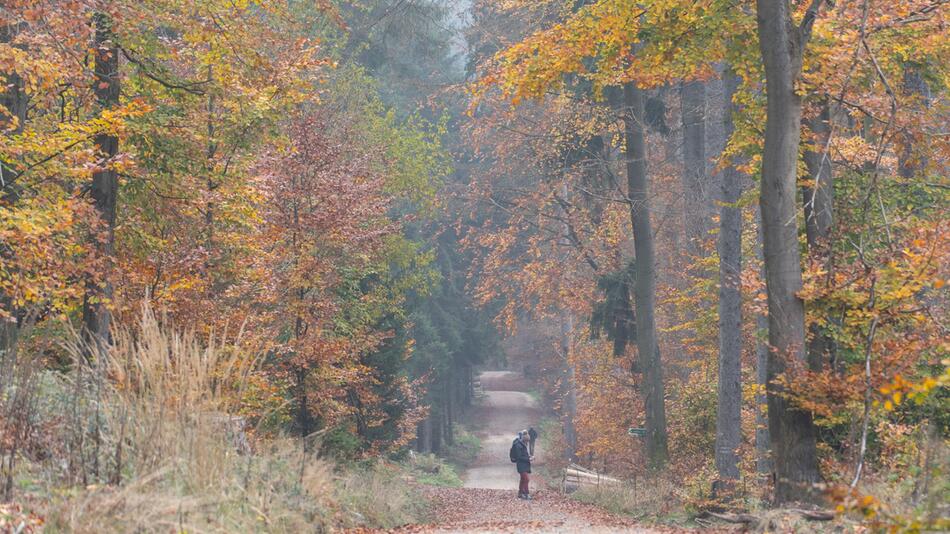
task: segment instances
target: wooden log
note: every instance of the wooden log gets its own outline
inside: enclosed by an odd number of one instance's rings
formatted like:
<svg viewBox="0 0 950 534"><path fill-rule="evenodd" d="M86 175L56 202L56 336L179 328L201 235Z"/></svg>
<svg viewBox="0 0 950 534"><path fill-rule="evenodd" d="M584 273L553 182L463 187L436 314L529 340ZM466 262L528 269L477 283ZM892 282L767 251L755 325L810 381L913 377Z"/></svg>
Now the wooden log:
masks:
<svg viewBox="0 0 950 534"><path fill-rule="evenodd" d="M703 519L706 518L713 518L730 523L737 524L748 524L746 525L756 524L759 522L759 518L750 514L719 513L708 511L704 511L696 517Z"/></svg>
<svg viewBox="0 0 950 534"><path fill-rule="evenodd" d="M743 513L719 513L706 510L701 513L696 517L700 519L713 518L730 523L751 525L758 524L760 519L754 515ZM788 509L787 512L797 514L808 520L815 521L829 521L835 518L835 513L830 511L820 510Z"/></svg>
<svg viewBox="0 0 950 534"><path fill-rule="evenodd" d="M574 463L570 463L567 468L570 469L596 475L598 473L597 472Z"/></svg>
<svg viewBox="0 0 950 534"><path fill-rule="evenodd" d="M828 521L834 519L836 515L834 512L821 510L819 510L789 509L790 512L798 513L806 519L814 521Z"/></svg>
<svg viewBox="0 0 950 534"><path fill-rule="evenodd" d="M567 480L576 481L579 483L590 484L608 484L612 485L622 483L619 479L598 474L581 471L575 469L567 468L565 471L565 477Z"/></svg>
<svg viewBox="0 0 950 534"><path fill-rule="evenodd" d="M620 482L620 479L599 474L600 473L586 473L583 471L579 471L575 469L568 468L563 470L569 474L572 474L584 478L591 478L599 480L609 480L613 482Z"/></svg>
<svg viewBox="0 0 950 534"><path fill-rule="evenodd" d="M579 480L589 481L597 483L604 483L619 484L620 482L619 480L608 477L601 477L579 473L577 474L569 475L569 477L578 479Z"/></svg>

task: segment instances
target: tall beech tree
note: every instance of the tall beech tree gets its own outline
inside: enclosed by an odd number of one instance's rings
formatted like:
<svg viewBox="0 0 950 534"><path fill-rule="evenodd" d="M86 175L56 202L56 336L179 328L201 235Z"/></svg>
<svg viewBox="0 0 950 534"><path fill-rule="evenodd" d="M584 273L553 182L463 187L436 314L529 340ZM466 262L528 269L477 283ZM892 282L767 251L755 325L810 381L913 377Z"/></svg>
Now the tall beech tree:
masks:
<svg viewBox="0 0 950 534"><path fill-rule="evenodd" d="M0 129L8 136L15 136L23 132L27 117L28 103L28 97L25 91L24 80L16 71L5 74L2 78L3 88L0 92ZM8 203L16 200L16 179L17 173L12 162L7 162L5 158L0 161L0 201ZM25 24L3 24L0 28L0 43L8 46L19 31L27 29Z"/></svg>
<svg viewBox="0 0 950 534"><path fill-rule="evenodd" d="M28 99L24 89L23 79L15 71L0 78L3 88L0 92L0 129L1 135L15 136L22 133L26 119ZM5 363L7 355L15 350L21 313L18 307L13 306L11 296L4 291L0 296L0 360L0 364ZM0 160L0 206L8 209L16 202L17 196L16 172L14 162L8 162L5 154ZM26 25L4 24L0 26L0 43L9 44L19 29ZM11 260L10 256L13 252L6 245L0 245L0 257L5 263Z"/></svg>
<svg viewBox="0 0 950 534"><path fill-rule="evenodd" d="M631 222L634 237L635 265L634 297L636 320L636 340L638 355L644 374L644 384L646 440L647 453L654 468L663 468L668 458L668 453L663 374L656 327L656 298L654 238L650 215L651 198L647 168L644 126L644 100L642 91L632 81L623 85L624 121L624 149Z"/></svg>
<svg viewBox="0 0 950 534"><path fill-rule="evenodd" d="M681 178L683 193L682 203L684 246L681 254L687 257L687 272L693 276L701 276L696 269L707 235L708 225L707 205L709 184L707 183L706 168L707 161L706 146L706 83L701 80L684 80L680 85L680 96L682 139L682 169ZM691 310L686 310L684 316L686 322L695 322L696 314ZM695 329L688 329L681 338L696 338Z"/></svg>
<svg viewBox="0 0 950 534"><path fill-rule="evenodd" d="M96 135L95 144L100 160L92 176L90 191L92 199L100 220L93 228L96 249L101 257L111 259L114 255L116 216L118 196L118 177L113 160L119 149L119 141L115 132L101 132ZM95 27L94 56L94 93L101 113L106 114L119 105L120 92L119 49L113 29L113 18L108 12L97 12L92 16ZM87 280L83 309L83 331L86 338L102 350L109 339L112 312L113 282L107 276L102 280Z"/></svg>
<svg viewBox="0 0 950 534"><path fill-rule="evenodd" d="M738 204L742 190L742 175L734 162L729 162L721 172L722 190L719 236L719 353L718 396L715 456L718 475L721 481L734 481L739 478L738 455L737 451L741 443L741 359L742 351L741 274L742 214ZM740 80L730 67L723 69L723 127L727 140L734 132L734 116L737 110L733 100Z"/></svg>
<svg viewBox="0 0 950 534"><path fill-rule="evenodd" d="M762 161L760 196L764 243L765 274L768 298L769 320L768 400L770 437L774 456L775 497L778 502L815 499L814 485L820 481L817 462L816 431L812 416L808 411L794 405L776 381L788 368L787 361L806 360L805 309L799 293L802 289L801 257L798 244L797 178L801 132L802 101L797 86L801 73L804 50L823 1L815 0L799 24L793 20L793 9L789 0L757 0L758 31L766 81L767 115Z"/></svg>
<svg viewBox="0 0 950 534"><path fill-rule="evenodd" d="M809 255L811 259L821 265L826 274L824 279L828 281L833 279L832 253L830 249L833 224L834 196L834 178L829 147L831 140L831 113L827 99L818 103L819 110L816 116L807 121L812 137L803 157L808 173L807 183L802 187L802 194L805 229ZM813 370L819 370L825 365L834 366L834 341L816 321L812 321L808 328L807 350L809 365Z"/></svg>
<svg viewBox="0 0 950 534"><path fill-rule="evenodd" d="M682 81L680 93L683 140L683 169L682 173L685 249L687 254L694 258L699 256L702 243L706 236L706 192L709 186L706 182L706 168L707 160L705 139L706 135L706 82L699 80Z"/></svg>
<svg viewBox="0 0 950 534"><path fill-rule="evenodd" d="M97 260L86 253L97 243L84 224L95 209L88 195L91 169L99 168L103 160L92 148L95 135L109 130L132 110L127 106L110 109L106 115L96 111L93 74L94 57L87 63L75 61L94 46L96 25L87 18L80 22L67 16L60 1L41 4L19 0L4 3L0 10L0 118L0 288L0 346L13 350L22 328L43 323L46 319L81 308L87 285L76 280L100 280Z"/></svg>

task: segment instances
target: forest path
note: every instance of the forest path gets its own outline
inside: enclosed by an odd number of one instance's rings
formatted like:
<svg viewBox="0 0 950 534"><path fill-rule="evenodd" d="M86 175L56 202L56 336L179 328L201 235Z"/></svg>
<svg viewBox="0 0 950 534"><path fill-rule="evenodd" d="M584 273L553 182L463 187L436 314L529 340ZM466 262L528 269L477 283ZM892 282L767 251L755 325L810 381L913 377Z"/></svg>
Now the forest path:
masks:
<svg viewBox="0 0 950 534"><path fill-rule="evenodd" d="M485 393L474 412L471 425L483 444L479 459L463 474L464 488L450 488L424 487L423 491L433 504L433 523L426 525L410 525L394 530L400 532L472 533L476 532L585 533L652 533L665 531L637 526L631 519L612 515L601 509L580 503L556 492L543 489L536 472L531 479L532 501L524 501L517 498L518 475L508 456L508 450L518 430L539 424L541 411L528 393L530 386L520 375L510 372L488 371L481 374L481 383ZM536 445L536 465L543 462L545 436L541 435Z"/></svg>
<svg viewBox="0 0 950 534"><path fill-rule="evenodd" d="M476 434L480 438L482 446L479 456L463 475L464 488L508 490L515 496L517 492L518 476L514 467L508 459L508 452L519 430L539 425L541 414L534 399L526 392L528 385L516 373L505 371L485 371L479 376L485 395L479 402L472 416L472 421ZM539 440L535 456L535 465L542 464L542 440ZM536 488L540 480L532 480Z"/></svg>

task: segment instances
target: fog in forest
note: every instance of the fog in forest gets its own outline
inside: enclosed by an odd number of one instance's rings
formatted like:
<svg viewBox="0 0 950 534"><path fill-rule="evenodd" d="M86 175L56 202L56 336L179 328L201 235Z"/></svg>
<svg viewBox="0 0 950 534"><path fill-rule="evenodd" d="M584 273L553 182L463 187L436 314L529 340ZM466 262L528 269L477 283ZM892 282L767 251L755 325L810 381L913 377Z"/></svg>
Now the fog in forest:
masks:
<svg viewBox="0 0 950 534"><path fill-rule="evenodd" d="M950 529L950 449L948 293L950 270L947 4L936 0L900 2L619 0L274 0L6 0L0 14L0 532L498 532L667 532L714 528L783 532L943 531Z"/></svg>

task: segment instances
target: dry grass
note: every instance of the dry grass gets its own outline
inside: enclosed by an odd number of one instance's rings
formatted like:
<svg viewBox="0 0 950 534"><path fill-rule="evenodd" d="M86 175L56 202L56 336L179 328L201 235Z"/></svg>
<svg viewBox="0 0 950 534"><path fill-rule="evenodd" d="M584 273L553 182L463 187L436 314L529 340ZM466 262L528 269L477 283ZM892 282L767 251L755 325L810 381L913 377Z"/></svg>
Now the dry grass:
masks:
<svg viewBox="0 0 950 534"><path fill-rule="evenodd" d="M197 489L215 484L227 467L223 462L221 440L237 442L243 435L240 418L235 417L247 380L255 365L255 359L237 351L222 338L202 340L193 332L166 328L148 307L143 307L139 324L133 329L119 329L114 336L114 344L107 353L91 359L77 335L67 347L73 362L70 377L74 405L71 415L74 429L88 428L89 435L74 435L71 445L73 475L85 482L119 482L126 476L145 476L157 470L174 469L187 471L189 483ZM169 465L171 460L185 465Z"/></svg>
<svg viewBox="0 0 950 534"><path fill-rule="evenodd" d="M269 454L240 457L219 449L221 476L215 480L206 479L202 473L192 479L189 473L178 470L171 464L147 475L135 478L120 486L91 486L53 499L46 511L48 530L81 533L104 532L166 532L173 530L184 532L282 531L310 531L328 529L336 523L336 482L332 464L303 454L292 440L281 440Z"/></svg>
<svg viewBox="0 0 950 534"><path fill-rule="evenodd" d="M867 506L845 506L830 520L817 521L809 518L795 507L770 509L767 503L754 498L728 503L737 510L756 519L743 527L749 532L857 532L878 531L909 532L945 532L950 526L950 499L950 479L946 474L946 443L939 443L939 461L923 491L919 480L909 476L891 480L872 479L864 481L856 494L859 501L864 495L873 497ZM635 487L629 480L621 485L605 485L578 489L572 496L579 501L592 504L617 514L633 516L644 522L728 526L714 518L707 518L703 521L695 519L696 513L705 508L695 501L688 486L682 482L664 477L651 478L641 478ZM834 503L829 503L827 509L834 509Z"/></svg>
<svg viewBox="0 0 950 534"><path fill-rule="evenodd" d="M618 485L604 485L579 488L572 496L579 501L596 505L613 513L649 520L680 521L685 520L684 509L685 496L681 485L664 477L645 478L641 477L634 482L628 481Z"/></svg>
<svg viewBox="0 0 950 534"><path fill-rule="evenodd" d="M47 532L319 532L342 526L393 526L410 521L423 511L398 474L382 466L345 470L304 450L299 439L279 438L256 442L252 448L238 411L247 380L255 371L255 359L234 349L239 343L226 343L223 337L204 340L192 332L173 330L145 307L137 328L118 331L109 354L91 359L77 340L68 347L74 362L66 376L47 372L47 387L38 389L39 420L54 428L45 447L54 453L44 458L24 458L18 473L21 500L46 519Z"/></svg>

